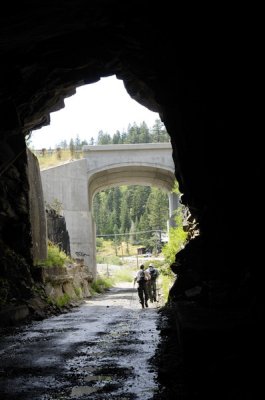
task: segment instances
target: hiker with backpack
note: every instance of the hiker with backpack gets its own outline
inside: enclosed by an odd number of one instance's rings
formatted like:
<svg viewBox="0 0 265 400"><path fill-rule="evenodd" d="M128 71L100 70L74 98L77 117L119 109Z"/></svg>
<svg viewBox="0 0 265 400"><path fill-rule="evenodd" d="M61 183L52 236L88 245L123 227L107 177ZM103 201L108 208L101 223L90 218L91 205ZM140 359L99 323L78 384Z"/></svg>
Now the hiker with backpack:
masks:
<svg viewBox="0 0 265 400"><path fill-rule="evenodd" d="M138 270L134 279L134 285L136 281L138 285L138 287L137 289L140 303L142 306L142 308L148 307L148 297L147 282L150 281L151 278L149 272L146 270L144 270L144 264L140 265L140 269Z"/></svg>
<svg viewBox="0 0 265 400"><path fill-rule="evenodd" d="M157 292L156 281L159 275L159 271L152 265L154 264L149 264L149 268L147 270L151 278L148 285L148 295L150 299L151 302L157 302Z"/></svg>

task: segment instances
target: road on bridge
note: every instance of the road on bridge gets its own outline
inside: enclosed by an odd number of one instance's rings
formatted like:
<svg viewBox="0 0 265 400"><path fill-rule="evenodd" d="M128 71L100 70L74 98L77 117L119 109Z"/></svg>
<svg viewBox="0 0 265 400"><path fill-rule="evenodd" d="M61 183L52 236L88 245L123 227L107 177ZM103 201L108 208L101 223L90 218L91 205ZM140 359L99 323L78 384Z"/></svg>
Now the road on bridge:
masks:
<svg viewBox="0 0 265 400"><path fill-rule="evenodd" d="M159 331L157 324L159 317L159 303L150 304L149 308L142 310L139 303L136 289L130 284L122 284L101 295L95 296L80 306L58 316L51 317L42 321L36 321L26 326L14 329L12 334L0 336L0 399L44 400L65 399L121 399L126 400L137 399L141 400L159 398L159 393L156 368L150 361L154 355L159 342Z"/></svg>

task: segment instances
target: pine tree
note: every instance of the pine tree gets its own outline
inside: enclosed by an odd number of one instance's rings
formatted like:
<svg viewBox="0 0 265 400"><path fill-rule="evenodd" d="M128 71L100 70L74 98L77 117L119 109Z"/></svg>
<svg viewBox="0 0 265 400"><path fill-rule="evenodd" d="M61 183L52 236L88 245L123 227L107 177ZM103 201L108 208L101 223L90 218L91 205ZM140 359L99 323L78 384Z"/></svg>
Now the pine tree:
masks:
<svg viewBox="0 0 265 400"><path fill-rule="evenodd" d="M170 140L170 138L165 128L163 123L158 119L156 119L154 126L153 124L152 135L152 140L154 143L165 142L169 142Z"/></svg>
<svg viewBox="0 0 265 400"><path fill-rule="evenodd" d="M114 240L115 254L117 257L118 253L118 246L120 245L121 241L120 235L118 235L119 231L118 227L116 226L118 225L114 225Z"/></svg>
<svg viewBox="0 0 265 400"><path fill-rule="evenodd" d="M149 130L146 123L144 122L141 123L139 130L139 137L140 143L150 143L151 139Z"/></svg>
<svg viewBox="0 0 265 400"><path fill-rule="evenodd" d="M120 188L120 187L116 187L114 188L113 199L113 204L114 222L119 229L121 225L120 219L121 207L121 205L122 194Z"/></svg>
<svg viewBox="0 0 265 400"><path fill-rule="evenodd" d="M168 208L168 197L166 193L162 192L162 190L153 187L151 193L148 199L147 206L148 213L150 226L151 226L152 230L156 230L161 232L162 230L166 230L167 225L167 221L169 217ZM161 237L160 240L161 243Z"/></svg>
<svg viewBox="0 0 265 400"><path fill-rule="evenodd" d="M74 143L74 141L71 137L69 145L69 147L72 160L74 157L75 148Z"/></svg>
<svg viewBox="0 0 265 400"><path fill-rule="evenodd" d="M87 140L82 140L80 146L81 146L81 150L83 146L88 145L88 144Z"/></svg>
<svg viewBox="0 0 265 400"><path fill-rule="evenodd" d="M98 137L98 144L101 145L105 145L112 144L111 136L107 133L105 133L101 130L100 132L99 130Z"/></svg>
<svg viewBox="0 0 265 400"><path fill-rule="evenodd" d="M131 199L132 197L131 204L131 217L134 222L135 222L137 217L138 221L145 211L146 203L150 193L151 189L150 187L138 186L133 186L131 190Z"/></svg>
<svg viewBox="0 0 265 400"><path fill-rule="evenodd" d="M140 143L140 130L136 123L134 123L132 127L131 125L128 130L127 141L127 143L131 144Z"/></svg>
<svg viewBox="0 0 265 400"><path fill-rule="evenodd" d="M129 195L128 192L125 192L125 194L122 199L121 204L121 211L120 215L121 215L120 219L121 227L121 232L124 233L127 231L129 231L131 226L131 222L129 214L128 203L128 199Z"/></svg>
<svg viewBox="0 0 265 400"><path fill-rule="evenodd" d="M115 144L119 144L121 140L121 136L119 131L117 130L115 134L114 133L112 143Z"/></svg>
<svg viewBox="0 0 265 400"><path fill-rule="evenodd" d="M77 150L81 150L81 143L78 133L75 139L75 149Z"/></svg>
<svg viewBox="0 0 265 400"><path fill-rule="evenodd" d="M148 249L152 250L154 246L154 244L152 240L151 240L153 233L151 232L151 228L149 220L149 218L147 210L146 210L144 214L142 215L138 224L138 231L143 232L141 235L141 244Z"/></svg>

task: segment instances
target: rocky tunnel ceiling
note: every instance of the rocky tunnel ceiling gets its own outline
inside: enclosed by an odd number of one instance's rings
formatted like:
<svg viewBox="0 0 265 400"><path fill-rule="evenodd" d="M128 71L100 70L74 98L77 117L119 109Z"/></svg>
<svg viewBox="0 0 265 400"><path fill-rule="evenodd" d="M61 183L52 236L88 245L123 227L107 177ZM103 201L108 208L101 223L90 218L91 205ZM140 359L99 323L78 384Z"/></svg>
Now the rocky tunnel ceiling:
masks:
<svg viewBox="0 0 265 400"><path fill-rule="evenodd" d="M197 270L205 281L225 281L226 301L250 302L255 296L253 286L260 284L260 270L258 266L262 247L260 236L248 232L259 232L259 219L252 217L253 209L262 209L261 183L263 179L261 172L264 158L257 129L252 125L257 121L258 108L254 107L252 87L256 87L258 69L248 61L249 42L236 12L232 10L197 7L185 9L166 1L155 4L137 1L124 2L109 0L89 2L85 0L62 1L25 1L18 4L6 3L0 14L0 112L1 116L0 135L1 188L0 237L2 248L10 248L30 264L31 231L28 208L27 161L24 138L30 131L49 123L49 114L63 107L65 98L74 94L76 87L95 82L102 77L114 75L123 80L126 88L131 97L152 110L158 112L171 137L177 179L184 194L183 199L199 222L201 235L185 249L186 264ZM16 261L15 256L5 261L5 273ZM26 268L21 260L20 268ZM247 259L247 267L242 267Z"/></svg>
<svg viewBox="0 0 265 400"><path fill-rule="evenodd" d="M136 1L127 2L123 4L116 0L90 2L77 1L37 2L28 1L6 10L1 15L1 89L0 102L3 122L1 128L9 135L20 133L27 134L32 130L49 123L49 114L63 107L65 98L75 93L76 86L95 82L102 77L114 74L123 81L129 94L136 100L150 109L159 113L172 138L178 179L186 195L193 191L192 198L197 194L197 201L204 202L198 194L198 187L202 185L197 178L206 166L201 166L199 153L204 147L215 125L220 130L225 125L224 117L227 107L224 103L224 96L229 83L226 65L226 51L224 48L222 26L215 21L211 23L201 15L173 8L168 1L162 6ZM186 174L190 167L188 158L197 165L198 174L194 174L187 179ZM210 118L211 132L207 132L210 128L203 127L205 117Z"/></svg>

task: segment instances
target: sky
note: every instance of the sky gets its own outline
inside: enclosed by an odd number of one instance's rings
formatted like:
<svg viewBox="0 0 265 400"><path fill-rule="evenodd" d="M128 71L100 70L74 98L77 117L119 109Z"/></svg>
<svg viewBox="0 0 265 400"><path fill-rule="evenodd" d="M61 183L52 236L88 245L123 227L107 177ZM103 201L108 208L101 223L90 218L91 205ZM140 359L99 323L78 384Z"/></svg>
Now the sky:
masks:
<svg viewBox="0 0 265 400"><path fill-rule="evenodd" d="M144 120L148 127L152 128L156 119L160 119L159 114L151 111L134 100L130 97L125 88L122 80L119 80L114 76L106 78L102 78L98 83L85 85L76 89L76 94L65 99L65 107L58 111L50 114L50 125L34 131L32 131L29 147L33 149L54 148L65 140L69 143L72 137L74 141L78 134L81 141L85 140L89 143L92 137L96 140L100 129L105 133L109 133L111 137L118 130L122 132L127 130L129 124L133 125L134 121L139 126Z"/></svg>

